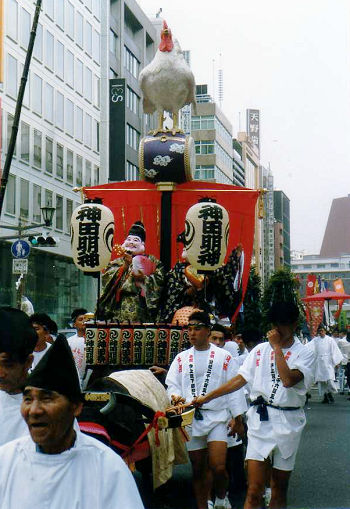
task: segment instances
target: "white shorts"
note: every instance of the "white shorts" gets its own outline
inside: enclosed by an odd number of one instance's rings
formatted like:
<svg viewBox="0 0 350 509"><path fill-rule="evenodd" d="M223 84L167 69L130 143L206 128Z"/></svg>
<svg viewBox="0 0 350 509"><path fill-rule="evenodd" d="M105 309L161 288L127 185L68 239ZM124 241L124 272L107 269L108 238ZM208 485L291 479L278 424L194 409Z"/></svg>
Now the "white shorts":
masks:
<svg viewBox="0 0 350 509"><path fill-rule="evenodd" d="M186 446L188 451L193 451L197 450L206 449L208 442L217 441L221 441L227 443L227 434L228 432L226 423L221 422L217 424L211 429L207 435L192 437L192 427L190 426L186 427L186 430L190 438L190 442L186 442Z"/></svg>
<svg viewBox="0 0 350 509"><path fill-rule="evenodd" d="M264 458L261 453L260 453L250 445L252 441L248 440L246 455L246 460L250 460L263 461L269 458L271 462L272 467L279 470L286 471L293 471L296 459L297 449L293 454L287 458L283 458L279 449L278 446L275 446L268 456L268 458Z"/></svg>

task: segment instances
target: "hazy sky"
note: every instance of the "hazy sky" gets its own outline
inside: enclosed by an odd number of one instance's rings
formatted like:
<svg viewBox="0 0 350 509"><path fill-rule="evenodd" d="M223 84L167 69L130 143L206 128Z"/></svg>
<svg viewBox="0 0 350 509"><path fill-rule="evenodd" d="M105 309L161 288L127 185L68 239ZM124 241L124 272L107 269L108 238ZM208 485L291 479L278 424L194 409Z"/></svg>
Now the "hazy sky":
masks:
<svg viewBox="0 0 350 509"><path fill-rule="evenodd" d="M261 109L261 163L266 166L270 163L275 180L275 188L282 189L291 200L291 249L305 250L309 253L319 253L332 199L350 194L350 0L344 0L210 0L137 0L147 15L154 16L160 7L164 18L183 49L191 50L191 64L198 84L207 83L213 93L213 60L216 77L219 66L224 70L224 100L222 109L233 125L233 135L239 131L239 112L241 112L241 130L245 130L245 108Z"/></svg>

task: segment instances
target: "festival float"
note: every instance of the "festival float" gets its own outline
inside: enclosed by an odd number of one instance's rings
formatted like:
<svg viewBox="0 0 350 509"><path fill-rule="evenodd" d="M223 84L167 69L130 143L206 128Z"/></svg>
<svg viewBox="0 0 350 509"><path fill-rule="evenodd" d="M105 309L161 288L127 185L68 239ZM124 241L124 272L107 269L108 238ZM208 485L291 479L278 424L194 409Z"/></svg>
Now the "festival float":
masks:
<svg viewBox="0 0 350 509"><path fill-rule="evenodd" d="M158 127L140 140L139 153L140 180L114 183L82 188L84 203L74 211L72 218L72 253L75 264L79 269L96 277L99 282L95 318L88 322L86 332L86 364L93 371L92 384L87 388L84 422L80 424L83 430L95 434L109 443L132 465L152 453L152 468L158 472L153 487L159 486L169 474L159 475L159 460L157 466L157 447L163 439L163 451L181 440L181 433L173 437L160 430L185 425L187 417L165 412L169 403L164 388L148 368L155 366L166 369L179 352L190 347L186 328L187 318L194 309L203 309L211 314L214 320L224 320L229 325L235 320L245 294L252 254L257 201L261 191L191 179L195 169L195 148L193 138L184 134L178 126L179 111L186 103L195 106L195 84L193 75L183 56L178 42L172 40L171 32L164 21L159 48L152 62L141 71L139 80L143 95L144 113L158 113ZM164 127L164 112L172 113L173 125L170 129Z"/></svg>

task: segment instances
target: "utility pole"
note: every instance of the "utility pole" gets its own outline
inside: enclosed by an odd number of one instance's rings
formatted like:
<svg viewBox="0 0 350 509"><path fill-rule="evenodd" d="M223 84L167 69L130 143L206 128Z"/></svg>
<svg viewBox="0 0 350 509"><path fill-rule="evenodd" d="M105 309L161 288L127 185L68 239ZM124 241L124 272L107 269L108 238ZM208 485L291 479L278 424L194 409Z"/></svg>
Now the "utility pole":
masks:
<svg viewBox="0 0 350 509"><path fill-rule="evenodd" d="M42 0L37 0L29 42L19 89L13 123L11 137L9 143L2 176L0 184L0 219L2 211L5 193L9 174L11 165L16 143L21 112L24 94L28 77L29 69L36 36L36 34L39 18L41 8Z"/></svg>

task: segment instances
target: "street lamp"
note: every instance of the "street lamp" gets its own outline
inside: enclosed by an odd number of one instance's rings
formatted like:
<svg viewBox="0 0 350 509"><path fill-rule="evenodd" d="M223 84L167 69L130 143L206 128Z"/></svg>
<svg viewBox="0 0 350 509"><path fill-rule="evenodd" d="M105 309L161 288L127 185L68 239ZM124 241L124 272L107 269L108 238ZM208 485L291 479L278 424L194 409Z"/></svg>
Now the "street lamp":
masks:
<svg viewBox="0 0 350 509"><path fill-rule="evenodd" d="M46 226L49 227L52 225L52 221L54 213L56 209L54 207L44 206L46 207L41 207L41 210L44 221Z"/></svg>
<svg viewBox="0 0 350 509"><path fill-rule="evenodd" d="M23 231L31 230L37 228L44 227L42 226L51 227L52 223L53 216L56 209L53 207L47 206L43 206L45 207L41 207L41 211L44 223L38 224L26 225L22 225L21 219L19 217L18 226L8 225L0 225L0 228L11 230L16 230L17 234L6 236L0 236L0 240L7 240L24 238L29 236L29 234L23 234ZM30 234L33 235L39 235L37 234Z"/></svg>

